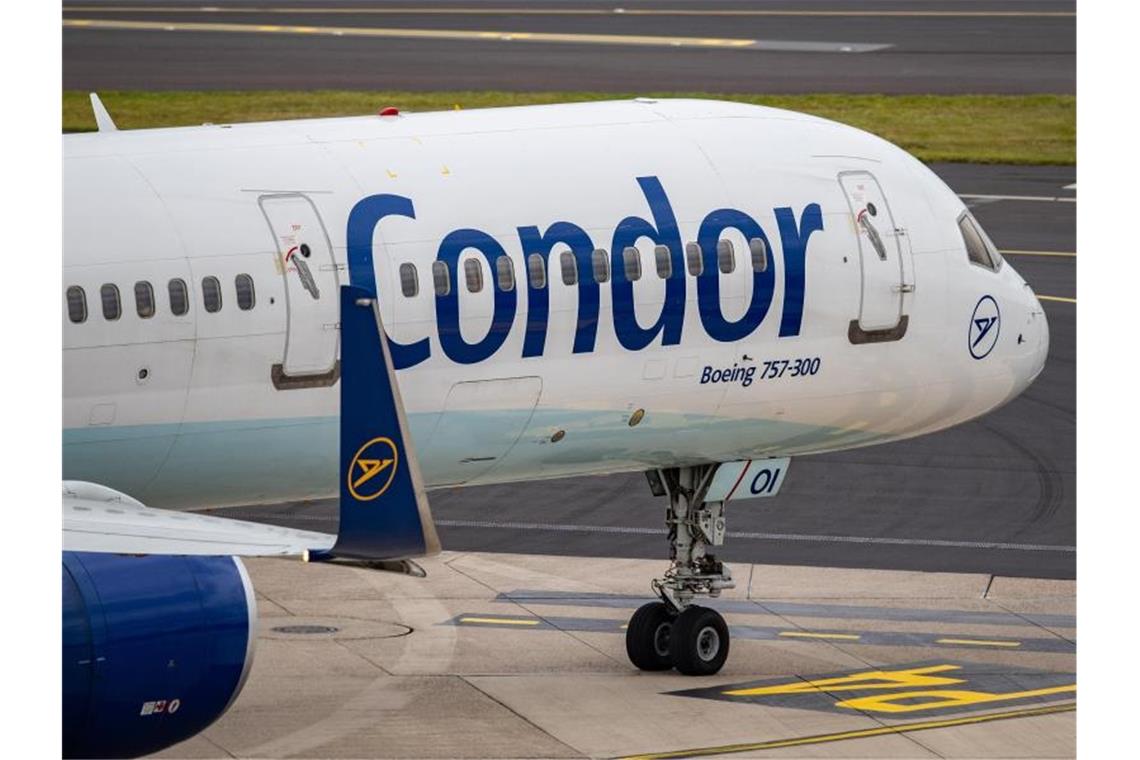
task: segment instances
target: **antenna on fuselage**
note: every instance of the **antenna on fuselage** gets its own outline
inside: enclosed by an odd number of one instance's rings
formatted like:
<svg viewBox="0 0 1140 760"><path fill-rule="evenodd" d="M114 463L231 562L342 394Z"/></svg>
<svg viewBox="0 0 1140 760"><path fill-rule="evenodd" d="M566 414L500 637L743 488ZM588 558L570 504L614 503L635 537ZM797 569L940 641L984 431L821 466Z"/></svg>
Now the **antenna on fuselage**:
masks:
<svg viewBox="0 0 1140 760"><path fill-rule="evenodd" d="M90 98L97 127L99 132L105 132L118 131L118 129L109 113L96 93L92 92Z"/></svg>

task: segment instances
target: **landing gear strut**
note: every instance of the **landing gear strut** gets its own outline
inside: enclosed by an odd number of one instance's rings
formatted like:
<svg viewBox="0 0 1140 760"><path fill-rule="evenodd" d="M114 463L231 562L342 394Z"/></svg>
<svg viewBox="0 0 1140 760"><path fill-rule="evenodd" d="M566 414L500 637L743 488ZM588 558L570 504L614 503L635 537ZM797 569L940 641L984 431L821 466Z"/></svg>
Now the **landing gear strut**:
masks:
<svg viewBox="0 0 1140 760"><path fill-rule="evenodd" d="M647 475L655 495L667 495L669 500L666 517L669 533L671 565L663 577L652 580L652 588L661 601L644 605L634 613L627 628L626 639L627 654L634 665L643 670L663 670L673 668L686 675L712 675L719 671L727 658L730 642L727 624L716 610L691 604L699 596L716 597L724 590L735 586L728 568L707 550L711 546L721 546L725 533L724 502L705 502L705 497L718 464L650 471Z"/></svg>

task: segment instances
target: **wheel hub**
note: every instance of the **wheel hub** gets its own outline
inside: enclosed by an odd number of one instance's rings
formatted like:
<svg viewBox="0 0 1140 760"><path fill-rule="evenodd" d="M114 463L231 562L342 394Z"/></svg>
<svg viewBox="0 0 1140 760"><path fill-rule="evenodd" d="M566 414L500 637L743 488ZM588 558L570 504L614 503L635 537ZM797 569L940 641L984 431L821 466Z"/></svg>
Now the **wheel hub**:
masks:
<svg viewBox="0 0 1140 760"><path fill-rule="evenodd" d="M654 647L657 654L663 657L667 657L670 651L671 623L666 622L658 626L654 634Z"/></svg>
<svg viewBox="0 0 1140 760"><path fill-rule="evenodd" d="M717 631L711 627L703 627L699 634L697 641L697 652L699 657L706 662L713 660L720 651L720 637Z"/></svg>

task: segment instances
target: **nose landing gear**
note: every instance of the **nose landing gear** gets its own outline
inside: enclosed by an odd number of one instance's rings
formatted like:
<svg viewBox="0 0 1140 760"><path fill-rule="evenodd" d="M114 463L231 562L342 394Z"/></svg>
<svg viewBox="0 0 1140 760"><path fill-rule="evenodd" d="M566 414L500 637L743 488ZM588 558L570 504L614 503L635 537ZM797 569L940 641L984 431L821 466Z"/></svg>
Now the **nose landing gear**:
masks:
<svg viewBox="0 0 1140 760"><path fill-rule="evenodd" d="M638 609L631 618L626 633L626 649L631 662L640 669L650 671L674 668L685 675L712 675L720 670L728 656L730 641L728 628L722 616L716 610L691 604L694 598L700 596L716 597L724 590L735 586L728 568L707 551L708 547L722 545L725 533L724 502L705 502L705 497L718 465L691 466L649 472L650 483L655 494L669 496L666 520L669 531L671 565L663 577L652 580L652 587L662 601L647 604Z"/></svg>

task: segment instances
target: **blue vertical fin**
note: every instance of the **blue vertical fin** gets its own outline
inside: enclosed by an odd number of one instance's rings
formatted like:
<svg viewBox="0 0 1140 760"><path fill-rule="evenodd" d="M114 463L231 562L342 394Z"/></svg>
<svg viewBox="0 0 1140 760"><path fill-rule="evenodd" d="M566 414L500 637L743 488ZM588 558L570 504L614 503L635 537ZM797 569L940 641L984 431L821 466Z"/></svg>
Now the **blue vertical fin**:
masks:
<svg viewBox="0 0 1140 760"><path fill-rule="evenodd" d="M377 299L372 291L348 285L340 287L341 340L340 415L340 522L337 540L329 553L335 558L370 560L402 559L438 553L440 546L399 390L387 341L381 339L383 332Z"/></svg>

